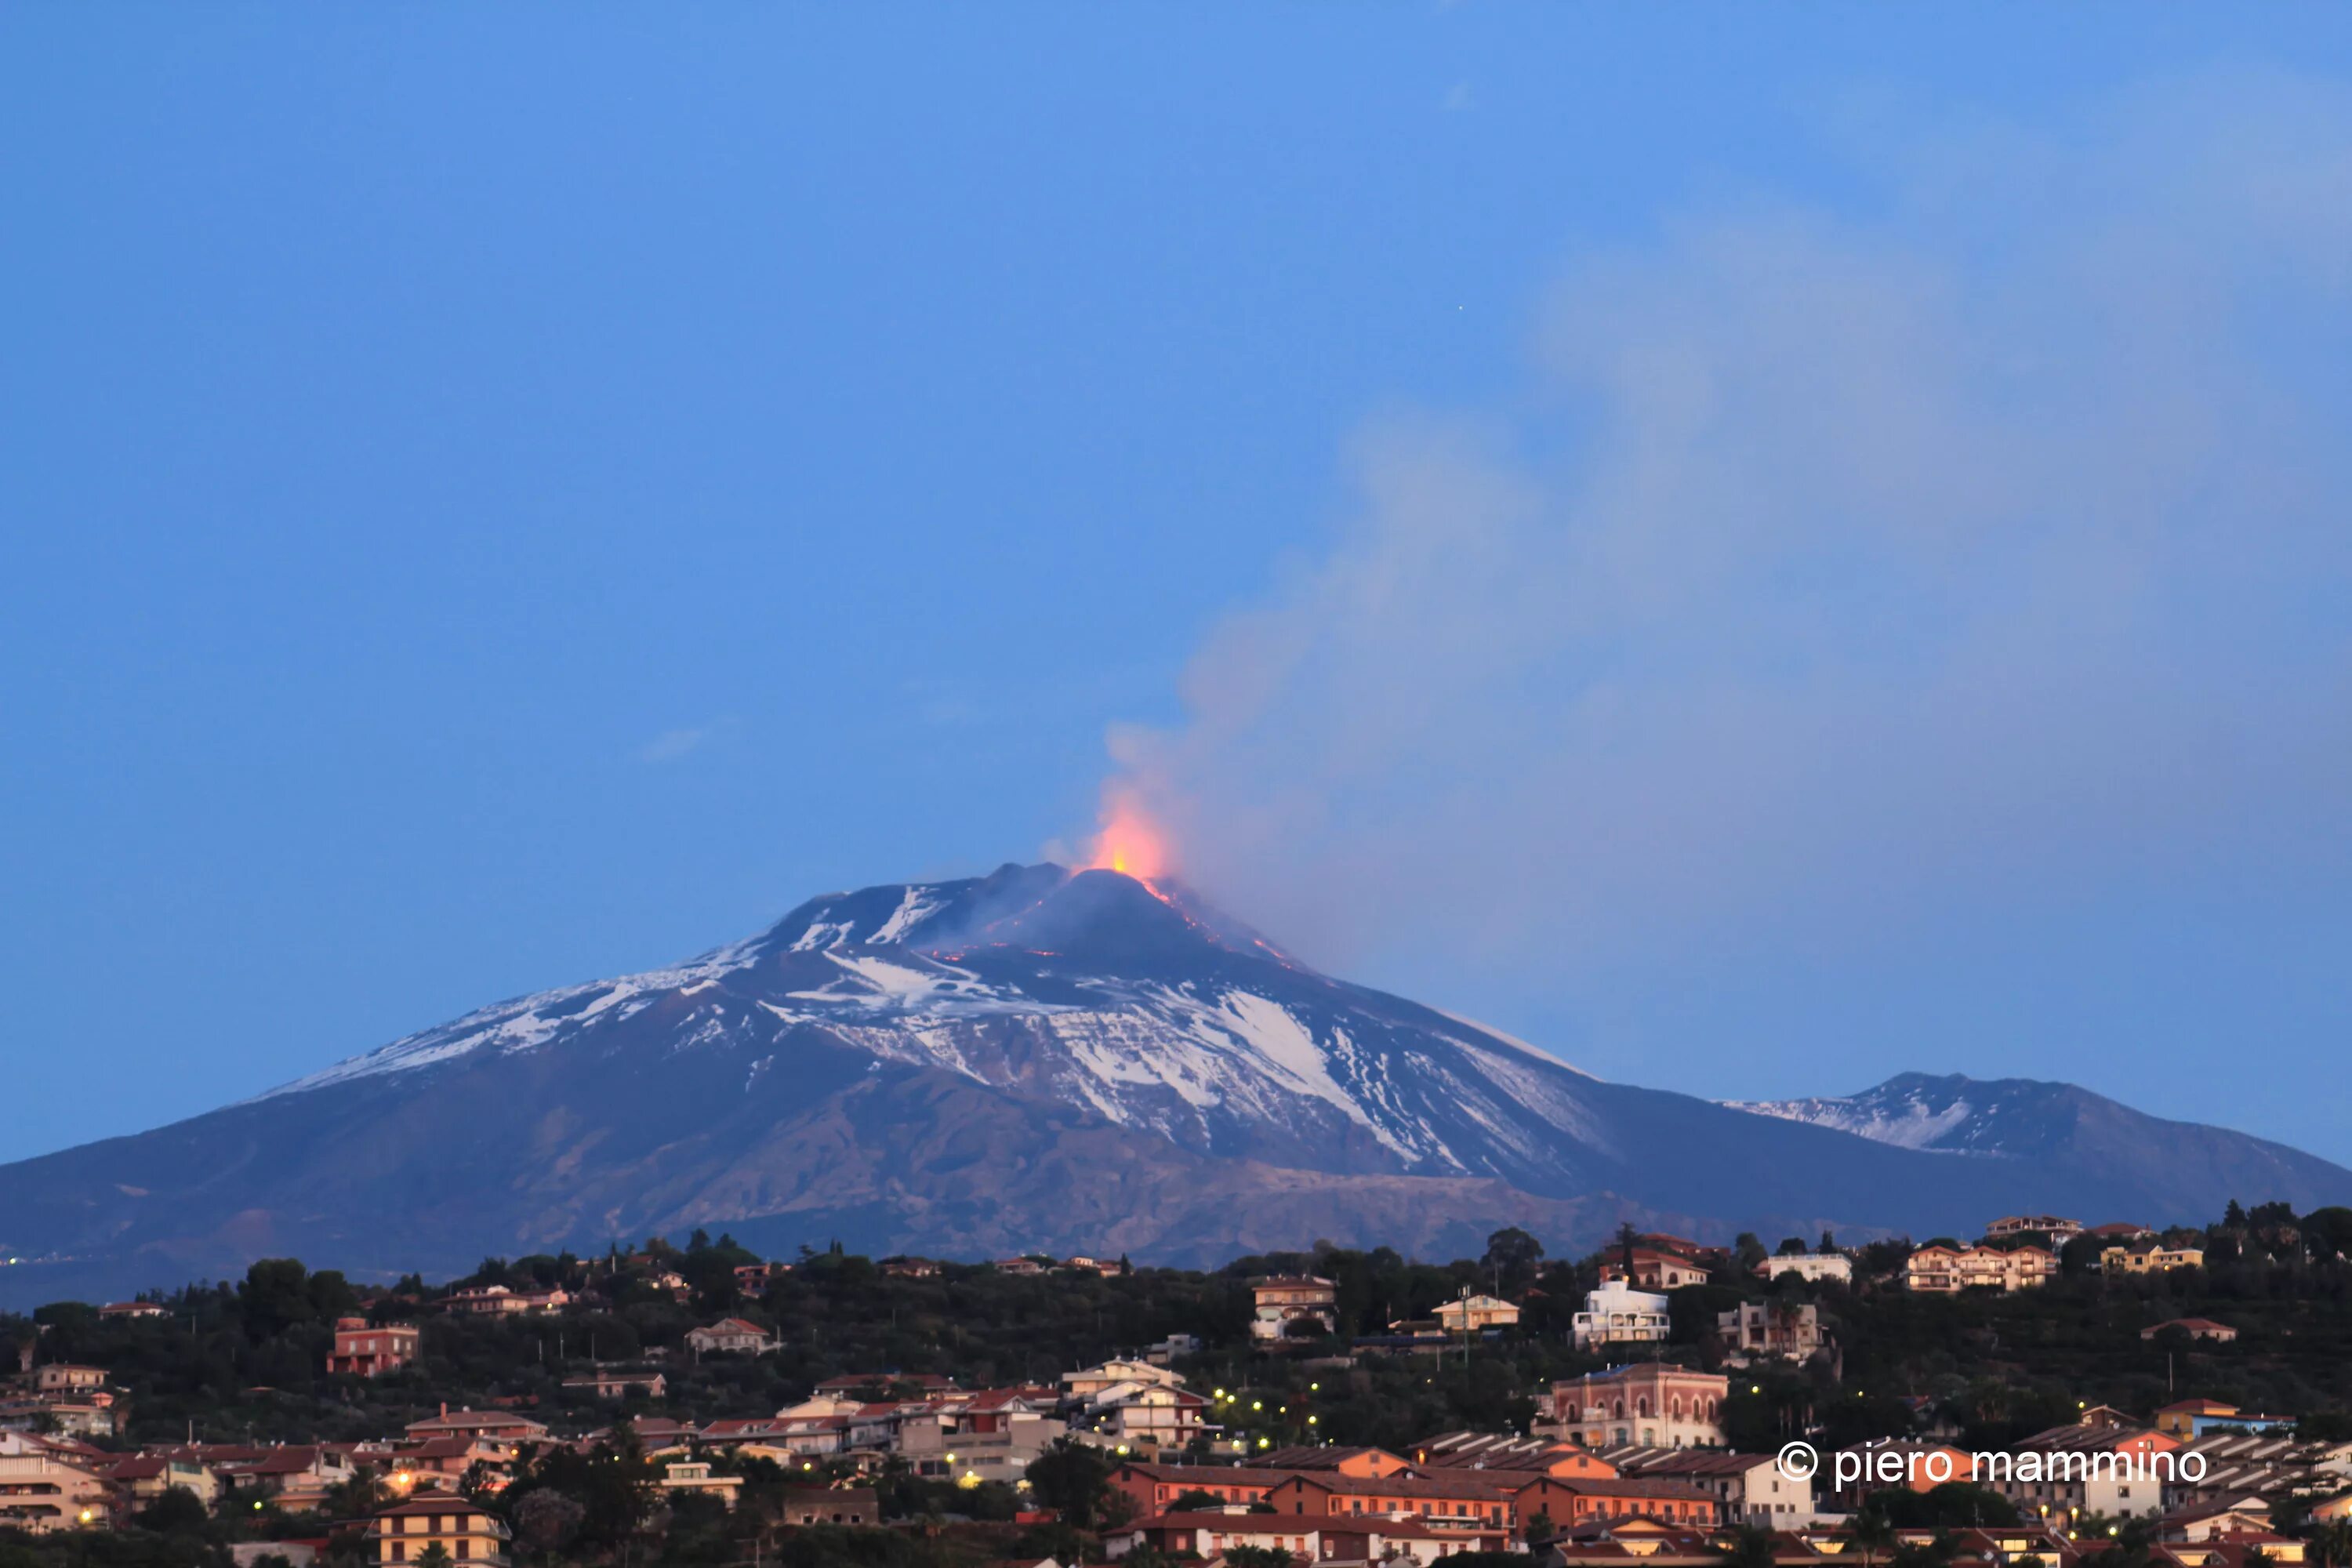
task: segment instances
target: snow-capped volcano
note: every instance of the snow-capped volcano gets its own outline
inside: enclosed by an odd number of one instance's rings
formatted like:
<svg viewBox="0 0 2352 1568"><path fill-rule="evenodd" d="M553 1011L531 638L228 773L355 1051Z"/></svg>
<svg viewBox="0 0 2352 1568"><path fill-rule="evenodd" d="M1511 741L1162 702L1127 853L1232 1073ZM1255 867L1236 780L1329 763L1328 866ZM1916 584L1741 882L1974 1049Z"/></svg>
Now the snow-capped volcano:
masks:
<svg viewBox="0 0 2352 1568"><path fill-rule="evenodd" d="M2230 1199L2352 1200L2352 1173L2237 1134L2187 1128L2136 1153L2105 1114L2004 1119L1997 1161L1944 1156L1997 1085L1843 1109L1745 1108L1594 1079L1523 1043L1433 1008L1319 973L1173 882L1012 864L984 878L868 888L810 900L763 932L671 967L541 993L481 1009L242 1102L153 1131L0 1167L0 1254L42 1261L0 1271L0 1297L22 1300L173 1281L276 1254L374 1275L463 1270L485 1254L586 1247L707 1225L772 1248L814 1240L964 1257L1034 1247L1198 1262L1323 1237L1454 1257L1503 1224L1527 1226L1558 1250L1594 1244L1625 1219L1698 1237L1955 1232L2027 1208L2202 1219Z"/></svg>
<svg viewBox="0 0 2352 1568"><path fill-rule="evenodd" d="M1522 1179L1557 1163L1559 1130L1604 1145L1605 1133L1563 1089L1581 1075L1514 1040L1454 1017L1319 975L1171 881L1147 882L1114 872L1007 865L987 878L869 889L810 900L762 934L668 969L539 994L488 1007L270 1091L262 1100L386 1076L443 1068L475 1053L579 1055L629 1048L656 1014L668 1051L718 1052L744 1057L746 1086L817 1037L893 1064L949 1070L992 1088L1087 1106L1117 1125L1145 1130L1214 1154L1259 1155L1267 1144L1326 1147L1323 1168Z"/></svg>

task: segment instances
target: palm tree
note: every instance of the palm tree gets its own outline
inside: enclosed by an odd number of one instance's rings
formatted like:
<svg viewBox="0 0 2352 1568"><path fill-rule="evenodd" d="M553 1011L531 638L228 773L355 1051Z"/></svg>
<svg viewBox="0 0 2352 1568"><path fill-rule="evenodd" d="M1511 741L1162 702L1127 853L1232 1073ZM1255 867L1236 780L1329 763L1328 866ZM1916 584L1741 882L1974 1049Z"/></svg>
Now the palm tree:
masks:
<svg viewBox="0 0 2352 1568"><path fill-rule="evenodd" d="M1895 1545L1899 1538L1894 1527L1883 1513L1866 1507L1855 1512L1847 1529L1847 1534L1852 1545L1861 1552L1864 1568L1872 1568L1879 1554Z"/></svg>

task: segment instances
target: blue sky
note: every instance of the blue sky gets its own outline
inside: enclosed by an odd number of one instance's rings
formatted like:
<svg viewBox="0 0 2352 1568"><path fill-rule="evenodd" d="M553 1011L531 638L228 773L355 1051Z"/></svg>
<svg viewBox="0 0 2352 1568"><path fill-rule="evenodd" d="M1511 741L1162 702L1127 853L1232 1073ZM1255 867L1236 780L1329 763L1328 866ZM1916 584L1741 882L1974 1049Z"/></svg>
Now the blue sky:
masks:
<svg viewBox="0 0 2352 1568"><path fill-rule="evenodd" d="M2344 1045L2352 1019L2352 578L2339 433L2352 411L2352 14L2319 8L1508 6L10 8L0 16L0 972L11 999L0 1159L191 1115L501 995L667 961L746 932L814 890L983 868L1083 837L1112 777L1176 825L1195 880L1328 966L1507 1026L1601 1074L1727 1098L1849 1091L1902 1068L2061 1078L2352 1161Z"/></svg>

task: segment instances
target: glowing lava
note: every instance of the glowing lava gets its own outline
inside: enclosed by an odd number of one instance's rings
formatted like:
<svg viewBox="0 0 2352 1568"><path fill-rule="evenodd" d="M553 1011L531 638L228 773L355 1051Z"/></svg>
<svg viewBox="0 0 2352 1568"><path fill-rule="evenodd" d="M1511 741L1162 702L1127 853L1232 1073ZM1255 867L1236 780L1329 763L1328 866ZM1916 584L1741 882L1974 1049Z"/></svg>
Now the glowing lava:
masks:
<svg viewBox="0 0 2352 1568"><path fill-rule="evenodd" d="M1146 881L1167 875L1172 868L1173 855L1166 836L1142 811L1131 796L1114 795L1106 802L1100 833L1097 840L1089 868L1107 868Z"/></svg>

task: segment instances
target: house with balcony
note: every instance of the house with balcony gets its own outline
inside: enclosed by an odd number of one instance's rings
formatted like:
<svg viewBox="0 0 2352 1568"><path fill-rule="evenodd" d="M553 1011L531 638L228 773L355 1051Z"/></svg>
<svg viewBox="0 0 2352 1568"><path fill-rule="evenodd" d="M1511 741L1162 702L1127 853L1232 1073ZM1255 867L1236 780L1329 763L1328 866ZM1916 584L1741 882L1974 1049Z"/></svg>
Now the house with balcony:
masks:
<svg viewBox="0 0 2352 1568"><path fill-rule="evenodd" d="M327 1359L327 1371L333 1374L347 1374L373 1378L383 1376L415 1361L420 1353L421 1336L419 1329L407 1325L373 1326L364 1318L348 1317L337 1320L332 1345Z"/></svg>
<svg viewBox="0 0 2352 1568"><path fill-rule="evenodd" d="M1580 1349L1622 1344L1664 1343L1670 1331L1669 1302L1666 1294L1635 1289L1622 1279L1612 1279L1587 1293L1584 1310L1575 1314L1571 1323L1571 1342Z"/></svg>
<svg viewBox="0 0 2352 1568"><path fill-rule="evenodd" d="M510 1533L502 1520L488 1510L455 1496L437 1496L404 1502L377 1514L370 1524L367 1536L371 1559L378 1564L415 1563L436 1546L451 1563L486 1564L489 1568L509 1568Z"/></svg>
<svg viewBox="0 0 2352 1568"><path fill-rule="evenodd" d="M1261 1343L1276 1342L1307 1331L1304 1328L1294 1330L1294 1325L1307 1324L1324 1335L1337 1331L1337 1288L1332 1280L1312 1276L1266 1276L1251 1280L1254 1303L1251 1333L1253 1340Z"/></svg>

